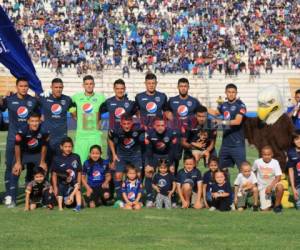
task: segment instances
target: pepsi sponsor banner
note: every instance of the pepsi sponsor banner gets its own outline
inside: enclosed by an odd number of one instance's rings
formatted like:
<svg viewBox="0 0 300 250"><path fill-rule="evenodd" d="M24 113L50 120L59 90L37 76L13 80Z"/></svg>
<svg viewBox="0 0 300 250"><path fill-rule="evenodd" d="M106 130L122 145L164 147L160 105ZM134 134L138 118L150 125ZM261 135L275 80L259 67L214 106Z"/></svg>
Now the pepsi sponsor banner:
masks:
<svg viewBox="0 0 300 250"><path fill-rule="evenodd" d="M37 76L36 71L28 54L22 42L13 25L6 14L2 7L0 5L0 61L5 67L9 69L12 75L17 78L21 77L25 77L29 81L29 85L32 90L38 94L43 92L41 82Z"/></svg>

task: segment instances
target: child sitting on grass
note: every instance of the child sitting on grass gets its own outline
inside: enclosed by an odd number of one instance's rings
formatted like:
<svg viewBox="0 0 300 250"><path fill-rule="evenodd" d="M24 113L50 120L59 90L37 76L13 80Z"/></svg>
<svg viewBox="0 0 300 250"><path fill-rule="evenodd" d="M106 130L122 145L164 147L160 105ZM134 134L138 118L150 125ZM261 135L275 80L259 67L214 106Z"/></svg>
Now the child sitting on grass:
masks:
<svg viewBox="0 0 300 250"><path fill-rule="evenodd" d="M171 209L172 205L171 202L171 198L176 188L176 184L174 178L172 174L168 172L168 166L167 161L163 159L159 161L158 172L154 176L152 184L153 189L156 191L156 199L155 203L157 208L163 208L163 206L166 208Z"/></svg>
<svg viewBox="0 0 300 250"><path fill-rule="evenodd" d="M209 170L208 171L204 173L203 180L203 201L205 208L209 208L211 206L212 198L211 192L212 186L214 182L214 173L219 169L218 166L218 158L213 156L212 156L209 161L208 166Z"/></svg>
<svg viewBox="0 0 300 250"><path fill-rule="evenodd" d="M195 209L201 209L202 207L201 202L202 186L202 182L201 173L196 167L196 162L195 157L191 154L186 154L184 157L184 168L179 171L177 175L177 191L179 196L182 203L182 208L189 208L191 204L192 202Z"/></svg>
<svg viewBox="0 0 300 250"><path fill-rule="evenodd" d="M272 196L275 195L275 202L273 210L275 213L279 213L282 211L281 200L283 195L284 189L283 185L280 183L282 172L279 163L276 159L273 159L273 152L271 146L266 146L262 148L261 153L262 158L257 159L254 163L252 169L256 173L258 184L259 195L261 210L266 211L270 210L272 206Z"/></svg>
<svg viewBox="0 0 300 250"><path fill-rule="evenodd" d="M132 164L128 164L126 168L126 178L122 185L122 196L124 203L124 209L133 210L137 210L141 209L142 205L141 201L140 200L142 196L142 184L140 180L138 178L138 172L136 168Z"/></svg>
<svg viewBox="0 0 300 250"><path fill-rule="evenodd" d="M242 211L246 208L247 204L247 201L249 197L253 196L254 202L253 207L253 211L258 211L258 195L257 180L255 175L252 171L251 166L249 162L244 162L241 164L240 171L241 171L237 176L234 183L235 188L234 189L234 203L238 210L238 211Z"/></svg>
<svg viewBox="0 0 300 250"><path fill-rule="evenodd" d="M212 191L212 205L210 209L210 211L218 210L221 211L230 211L231 209L231 199L230 197L232 192L231 189L230 183L226 180L226 175L224 171L219 170L214 173L214 177L215 183L213 183L211 193Z"/></svg>
<svg viewBox="0 0 300 250"><path fill-rule="evenodd" d="M45 172L43 168L39 167L33 169L33 176L34 180L29 183L28 184L26 188L25 195L25 211L32 210L36 209L39 206L45 206L49 209L53 209L55 202L55 197L51 186L47 180L45 178Z"/></svg>
<svg viewBox="0 0 300 250"><path fill-rule="evenodd" d="M108 168L109 162L101 158L101 147L97 145L93 145L90 149L89 159L85 162L83 166L82 177L82 184L86 189L87 201L90 208L94 208L102 204L106 205L108 200L112 198L112 196L109 188L111 180L111 174Z"/></svg>
<svg viewBox="0 0 300 250"><path fill-rule="evenodd" d="M60 148L62 153L54 157L52 164L52 180L54 192L56 197L57 197L59 210L62 211L63 209L63 203L67 206L71 206L75 205L77 206L73 209L75 212L79 212L81 208L81 193L80 189L81 179L81 174L82 168L80 158L76 153L72 153L73 147L73 142L71 138L68 137L62 140Z"/></svg>

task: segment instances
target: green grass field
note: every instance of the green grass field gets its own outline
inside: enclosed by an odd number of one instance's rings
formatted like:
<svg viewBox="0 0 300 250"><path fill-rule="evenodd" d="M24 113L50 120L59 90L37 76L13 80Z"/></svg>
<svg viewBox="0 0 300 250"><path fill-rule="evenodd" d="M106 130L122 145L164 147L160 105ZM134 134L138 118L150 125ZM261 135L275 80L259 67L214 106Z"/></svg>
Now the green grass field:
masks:
<svg viewBox="0 0 300 250"><path fill-rule="evenodd" d="M126 211L109 207L103 207L95 209L85 209L78 213L65 209L64 213L56 210L52 211L41 209L31 212L24 212L22 203L15 209L8 210L4 205L0 205L0 216L1 220L0 233L0 249L300 249L300 240L299 223L300 213L293 209L285 210L279 215L272 212L264 213L255 213L251 211L239 212L210 212L206 210L196 211L192 209L187 210L175 209L170 211L153 209L143 209L137 212L133 211ZM5 133L0 133L1 166L0 179L0 191L4 190L3 176L4 164ZM257 153L255 149L248 148L248 160L252 162L257 157ZM237 170L231 172L232 179L236 176ZM25 178L20 178L21 186Z"/></svg>

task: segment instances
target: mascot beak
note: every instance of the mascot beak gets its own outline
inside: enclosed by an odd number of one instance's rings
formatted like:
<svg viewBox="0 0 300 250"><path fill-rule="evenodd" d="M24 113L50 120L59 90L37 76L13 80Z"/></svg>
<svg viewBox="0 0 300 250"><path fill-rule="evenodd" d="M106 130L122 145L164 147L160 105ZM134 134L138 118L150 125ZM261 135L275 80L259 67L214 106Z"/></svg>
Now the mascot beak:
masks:
<svg viewBox="0 0 300 250"><path fill-rule="evenodd" d="M276 104L275 106L267 107L259 107L258 110L258 116L260 120L265 121L271 112L273 112L277 110L278 108L278 107Z"/></svg>

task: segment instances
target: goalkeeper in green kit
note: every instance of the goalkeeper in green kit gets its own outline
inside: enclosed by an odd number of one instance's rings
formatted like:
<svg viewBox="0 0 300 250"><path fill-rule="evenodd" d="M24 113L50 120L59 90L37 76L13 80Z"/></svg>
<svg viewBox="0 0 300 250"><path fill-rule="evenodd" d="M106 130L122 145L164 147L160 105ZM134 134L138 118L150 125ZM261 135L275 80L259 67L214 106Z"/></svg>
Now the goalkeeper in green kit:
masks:
<svg viewBox="0 0 300 250"><path fill-rule="evenodd" d="M95 84L93 76L88 75L83 78L83 83L84 93L80 93L76 94L71 98L76 107L76 112L72 113L73 117L77 120L77 126L75 140L74 152L80 156L82 163L88 159L89 150L91 146L96 144L102 146L102 133L100 130L100 106L105 100L104 95L100 94L96 94L94 91Z"/></svg>

